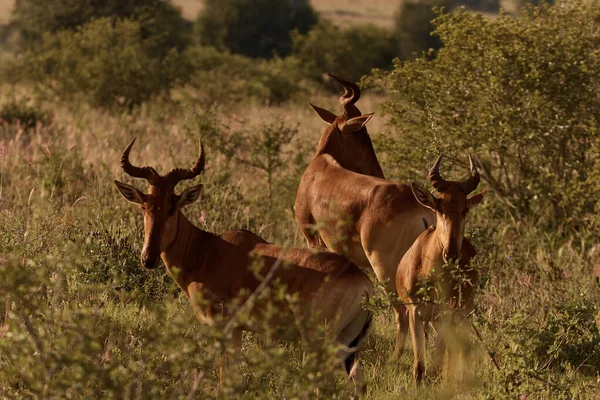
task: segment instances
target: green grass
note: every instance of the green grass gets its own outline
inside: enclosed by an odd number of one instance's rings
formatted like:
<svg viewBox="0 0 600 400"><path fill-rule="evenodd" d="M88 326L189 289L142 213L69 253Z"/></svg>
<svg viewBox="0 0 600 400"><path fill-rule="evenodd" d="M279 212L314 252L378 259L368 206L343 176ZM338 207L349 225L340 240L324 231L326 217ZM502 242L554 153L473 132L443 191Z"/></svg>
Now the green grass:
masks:
<svg viewBox="0 0 600 400"><path fill-rule="evenodd" d="M140 164L151 164L164 171L177 165L187 166L194 158L197 139L204 136L207 152L207 171L201 179L205 184L205 195L185 213L200 227L216 232L245 227L276 243L304 246L290 211L295 194L294 185L311 154L323 126L306 105L287 104L279 108L241 107L238 115L253 115L243 126L257 129L278 117L291 121L304 121L291 146L304 155L298 166L292 159L274 173L275 187L283 182L292 189L273 191L273 205L268 206L267 181L261 173L218 151L205 132L198 131L188 107L159 119L154 117L151 105L134 115L107 114L81 104L76 109L47 101L38 106L53 115L51 124L28 129L15 124L0 126L0 147L2 151L2 197L0 201L0 277L2 320L0 347L0 395L85 396L119 397L124 393L134 397L141 389L145 395L184 397L192 391L194 380L203 375L194 393L200 398L216 396L218 375L214 344L220 335L197 323L186 300L162 269L149 273L138 264L143 230L139 211L119 197L111 180L124 178L118 167L119 153L132 136L140 136L132 160ZM461 380L433 376L422 388L415 388L412 378L412 354L409 344L399 361L391 360L395 327L390 309L379 310L365 343L361 357L368 385L367 398L514 398L525 394L530 398L593 398L599 395L596 376L598 344L597 307L600 291L589 277L590 261L567 244L555 249L552 240L524 228L509 228L502 243L492 243L484 209L471 216L467 224L480 253L478 264L484 278L477 296L477 323L487 347L497 353L502 370L496 371L485 351L486 347L471 335L472 353ZM291 392L314 396L313 388L327 377L314 374L322 368L302 365L302 347L298 344L266 340L249 333L244 338L241 377L228 387L231 398L271 397ZM325 387L343 397L347 390L343 375L333 365L322 371L338 371ZM230 132L241 128L236 115L221 115ZM364 109L374 109L368 96L361 100ZM319 104L333 105L337 96L321 99ZM551 256L557 272L547 266ZM558 345L555 353L544 351Z"/></svg>

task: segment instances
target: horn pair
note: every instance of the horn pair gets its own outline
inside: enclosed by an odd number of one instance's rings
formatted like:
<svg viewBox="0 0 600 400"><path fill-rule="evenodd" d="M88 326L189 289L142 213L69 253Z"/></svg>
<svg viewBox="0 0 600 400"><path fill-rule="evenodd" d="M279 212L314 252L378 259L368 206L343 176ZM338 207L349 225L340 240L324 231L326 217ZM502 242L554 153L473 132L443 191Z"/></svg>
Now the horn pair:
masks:
<svg viewBox="0 0 600 400"><path fill-rule="evenodd" d="M130 143L122 153L120 164L124 172L133 177L146 179L151 185L157 185L161 183L165 183L174 186L181 181L196 178L204 169L205 159L202 142L200 142L199 149L199 155L194 165L190 169L180 168L175 168L164 176L162 176L152 167L147 166L143 167L138 167L131 164L129 160L129 154L137 138L136 136Z"/></svg>
<svg viewBox="0 0 600 400"><path fill-rule="evenodd" d="M361 94L359 86L355 83L344 79L333 74L329 73L328 75L332 78L344 86L344 94L340 98L340 102L345 114L350 118L356 117L361 115L360 110L354 105L359 99Z"/></svg>
<svg viewBox="0 0 600 400"><path fill-rule="evenodd" d="M469 154L470 172L470 176L464 181L460 183L460 185L464 193L467 194L475 190L480 182L480 176L478 171L473 161L471 156ZM449 182L442 178L439 171L440 164L442 159L442 155L440 155L429 172L429 179L432 184L434 188L440 191L448 186Z"/></svg>

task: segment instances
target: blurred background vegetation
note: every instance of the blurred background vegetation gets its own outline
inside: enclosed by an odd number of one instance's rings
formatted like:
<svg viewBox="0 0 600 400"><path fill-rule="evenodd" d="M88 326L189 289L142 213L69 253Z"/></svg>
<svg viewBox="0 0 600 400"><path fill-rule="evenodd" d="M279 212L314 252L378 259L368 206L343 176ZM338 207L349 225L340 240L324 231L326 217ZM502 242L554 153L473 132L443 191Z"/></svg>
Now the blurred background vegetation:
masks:
<svg viewBox="0 0 600 400"><path fill-rule="evenodd" d="M119 197L111 181L125 179L118 166L119 153L134 135L140 138L133 159L165 170L192 162L199 137L204 141L208 155L202 200L185 212L199 227L216 233L245 227L280 245L305 246L294 221L292 208L298 182L325 127L306 104L308 100L339 113L340 88L325 78L328 71L362 83L364 90L359 106L363 112L377 111L368 128L387 177L403 182L416 181L428 186L426 172L440 152L446 155L443 174L461 180L467 172L467 154L474 154L489 193L483 206L468 217L467 230L479 253L475 263L481 274L473 320L483 336L483 343L473 340L472 361L461 383L435 376L423 389L412 386L412 353L390 362L394 325L384 299L376 300L378 316L362 351L370 398L542 398L591 399L600 397L600 201L600 84L600 3L594 0L557 0L553 3L519 0L186 0L170 1L154 0L0 0L0 397L217 397L217 353L230 347L227 335L196 323L184 297L162 270L145 272L138 263L143 231L140 213ZM347 397L344 378L327 357L333 348L324 342L303 358L301 346L246 334L241 369L227 381L224 398L312 398L317 388L327 397ZM496 372L485 351L494 351L502 369Z"/></svg>

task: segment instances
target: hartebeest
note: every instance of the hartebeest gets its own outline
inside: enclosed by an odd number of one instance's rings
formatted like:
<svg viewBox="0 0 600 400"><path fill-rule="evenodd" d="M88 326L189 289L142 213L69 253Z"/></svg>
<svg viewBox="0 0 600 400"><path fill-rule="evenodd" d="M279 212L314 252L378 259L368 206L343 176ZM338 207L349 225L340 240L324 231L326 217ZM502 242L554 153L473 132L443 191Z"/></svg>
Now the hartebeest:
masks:
<svg viewBox="0 0 600 400"><path fill-rule="evenodd" d="M329 111L310 103L309 104L323 120L329 124L321 137L314 158L324 154L328 154L345 169L361 174L384 178L383 172L376 155L369 135L366 128L366 124L372 117L373 113L362 115L356 104L361 95L360 88L356 83L349 81L332 74L328 75L344 86L344 94L339 98L344 114L337 116ZM315 222L313 214L307 202L302 201L298 197L301 191L298 191L295 206L295 218L310 247L317 248L325 245L314 228Z"/></svg>
<svg viewBox="0 0 600 400"><path fill-rule="evenodd" d="M359 345L369 325L370 313L362 307L361 301L373 291L372 283L362 271L343 256L326 252L315 254L309 249L290 248L286 249L269 243L253 233L245 230L236 230L217 235L199 229L184 216L180 209L198 200L203 185L191 186L178 195L174 190L179 181L195 178L203 171L205 160L201 144L199 157L191 169L176 168L162 176L153 167L136 167L130 163L129 157L135 138L122 153L121 166L124 172L133 177L146 179L150 185L147 195L130 185L115 180L118 191L129 201L141 205L143 211L145 236L141 257L141 264L148 269L156 268L161 257L169 273L189 299L194 311L201 322L212 323L217 315L227 318L233 313L228 303L235 298L257 289L260 283L250 265L257 260L262 262L264 271L273 271L273 279L286 286L288 294L297 294L299 307L277 303L280 309L274 320L269 320L278 336L284 339L295 339L301 334L295 322L314 317L319 322L328 323L330 331L345 348L340 355L346 371L353 380L360 379L359 364L356 359ZM234 342L240 347L242 330L253 330L248 325L233 331ZM288 267L272 270L273 264L282 259ZM195 300L199 295L210 303L207 307L202 307ZM251 314L260 319L260 310L253 310Z"/></svg>
<svg viewBox="0 0 600 400"><path fill-rule="evenodd" d="M311 104L321 118L330 124L322 136L315 156L303 174L296 197L295 208L295 218L310 247L317 248L321 245L319 236L329 250L346 254L350 260L364 268L372 268L380 281L385 283L389 292L396 294L395 279L398 263L420 233L435 221L435 215L416 201L409 186L397 183L386 181L365 126L373 114L362 115L355 104L361 95L357 84L332 75L346 90L340 100L345 113L339 116ZM406 331L398 330L394 355L398 355L402 350ZM406 316L408 311L398 303L395 308L399 328L401 315Z"/></svg>
<svg viewBox="0 0 600 400"><path fill-rule="evenodd" d="M344 168L362 174L384 178L383 171L379 163L366 127L367 122L372 118L373 113L362 115L356 104L361 95L360 89L357 84L334 75L328 75L344 86L344 94L339 98L344 114L337 116L331 112L309 103L321 118L329 124L321 137L315 156L316 157L322 154L329 154Z"/></svg>
<svg viewBox="0 0 600 400"><path fill-rule="evenodd" d="M464 236L466 215L469 210L479 204L484 198L486 190L469 198L466 196L477 188L480 180L479 174L470 156L470 176L465 182L447 181L441 177L439 170L442 157L440 156L429 172L429 178L433 186L439 192L436 197L426 189L412 183L411 187L416 199L425 207L435 212L437 220L436 226L432 226L420 235L403 257L398 268L396 278L397 290L402 301L408 304L409 318L401 323L410 325L414 356L414 377L417 382L422 380L424 373L425 340L424 329L429 322L439 326L435 362L436 368L440 368L445 354L447 337L443 333L449 325L460 326L473 309L474 287L477 281L477 271L469 266L470 260L477 254L471 244ZM440 312L449 305L449 313ZM450 323L453 318L454 324Z"/></svg>

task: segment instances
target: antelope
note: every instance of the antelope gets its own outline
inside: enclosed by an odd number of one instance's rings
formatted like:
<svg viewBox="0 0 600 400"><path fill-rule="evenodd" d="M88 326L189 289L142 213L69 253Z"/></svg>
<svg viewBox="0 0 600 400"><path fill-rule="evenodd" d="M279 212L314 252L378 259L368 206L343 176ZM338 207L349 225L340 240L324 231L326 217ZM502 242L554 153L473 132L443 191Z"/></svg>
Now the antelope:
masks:
<svg viewBox="0 0 600 400"><path fill-rule="evenodd" d="M384 178L383 171L379 163L373 147L372 142L365 126L372 117L373 113L362 115L356 104L361 95L360 89L357 84L329 73L329 76L344 86L344 94L339 98L344 114L337 116L329 111L309 103L322 120L330 124L322 135L314 157L324 154L330 154L344 168L362 174Z"/></svg>
<svg viewBox="0 0 600 400"><path fill-rule="evenodd" d="M437 332L435 363L436 370L440 368L445 355L447 340L444 331L453 318L456 329L463 326L467 316L474 308L474 286L477 282L478 276L477 271L468 266L476 252L471 243L464 236L466 215L468 211L480 203L486 194L486 189L470 198L466 197L477 188L480 180L479 173L469 155L470 177L464 182L447 181L441 177L439 170L442 157L441 155L434 164L429 173L429 179L438 193L437 197L423 187L412 183L411 188L418 202L436 214L437 222L436 226L431 226L418 237L399 263L395 282L401 300L408 305L408 322L410 327L414 356L414 377L416 382L422 381L424 375L425 335L424 329L427 323L432 323ZM453 312L451 318L442 313L445 301Z"/></svg>
<svg viewBox="0 0 600 400"><path fill-rule="evenodd" d="M145 179L149 184L148 193L144 193L133 186L114 180L117 189L126 200L141 206L144 219L144 242L141 254L141 265L148 269L156 268L161 258L170 275L188 298L195 314L202 323L214 325L216 316L231 317L235 311L228 303L239 295L245 301L248 297L245 293L257 290L261 282L250 267L253 261L262 261L262 271L272 271L272 279L286 286L288 294L297 294L299 307L283 302L275 304L280 308L274 320L269 320L277 333L275 337L292 340L300 338L305 332L297 328L295 322L315 317L317 322L328 324L329 331L344 348L339 355L343 365L356 390L360 390L362 376L357 358L359 346L369 326L371 315L360 302L374 292L372 282L360 269L343 256L327 252L315 254L309 249L290 248L286 249L269 243L248 230L234 230L217 235L201 230L186 218L181 209L197 201L203 188L201 184L188 188L176 195L175 188L180 181L194 179L204 170L205 158L201 142L199 155L191 169L177 168L162 176L152 167L138 167L130 164L129 157L135 137L122 153L120 165L125 173L132 177ZM253 326L242 326L232 331L234 345L241 351L241 334L243 330L253 330ZM258 319L264 318L259 309L253 309L251 315ZM196 302L199 296L209 302L206 307ZM274 269L275 264L282 261L286 263L286 268Z"/></svg>
<svg viewBox="0 0 600 400"><path fill-rule="evenodd" d="M396 295L396 271L401 258L419 235L435 221L435 214L416 200L410 186L385 180L384 176L365 126L373 114L362 115L355 104L361 95L357 84L330 75L344 86L345 91L340 100L345 113L340 116L311 104L313 108L322 119L330 124L322 136L315 156L303 174L297 193L295 204L295 218L310 248L321 248L321 241L329 250L344 254L354 263L365 269L372 269L379 280L391 294ZM403 350L407 328L400 322L407 317L407 309L398 302L394 307L398 326L394 356L398 356Z"/></svg>
<svg viewBox="0 0 600 400"><path fill-rule="evenodd" d="M361 95L359 86L355 83L332 74L327 74L332 78L344 86L344 93L339 99L344 113L338 116L309 102L310 105L323 121L327 122L329 125L322 135L314 158L324 154L330 154L343 168L361 174L384 178L383 172L376 155L369 135L366 128L366 124L372 118L373 113L362 115L356 104ZM310 209L305 202L300 202L297 195L295 206L295 218L310 248L320 248L324 247L323 241L314 229L315 221Z"/></svg>

